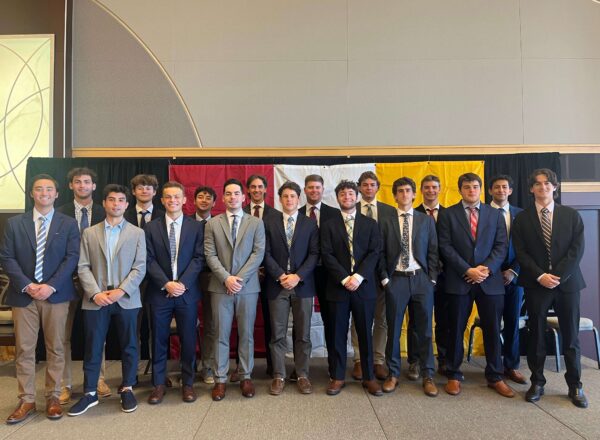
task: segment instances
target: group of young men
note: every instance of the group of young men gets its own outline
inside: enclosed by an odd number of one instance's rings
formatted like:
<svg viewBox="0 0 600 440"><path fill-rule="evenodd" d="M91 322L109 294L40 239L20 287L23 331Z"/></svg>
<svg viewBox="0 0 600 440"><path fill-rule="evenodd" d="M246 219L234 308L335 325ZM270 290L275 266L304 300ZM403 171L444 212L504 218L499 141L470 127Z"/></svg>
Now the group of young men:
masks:
<svg viewBox="0 0 600 440"><path fill-rule="evenodd" d="M168 387L167 362L173 317L180 343L181 393L183 402L195 402L196 343L201 343L202 380L213 385L212 400L224 399L227 381L239 381L242 396L254 397L254 327L259 297L264 318L270 395L282 394L287 380L296 382L300 394L313 392L308 369L312 349L310 330L315 295L318 299L328 355L329 379L326 394L337 396L345 385L348 333L350 316L355 359L352 375L374 396L395 391L401 375L400 336L405 314L409 314L407 378L421 380L425 395L437 397L432 337L434 316L438 372L448 378L444 390L452 396L461 393L464 334L474 301L477 305L487 364L484 372L489 387L507 398L515 395L505 378L521 384L528 383L519 370L519 318L525 294L529 323L528 365L532 373L526 401L536 402L544 393L545 328L548 310L553 306L561 326L570 399L578 407L588 406L582 387L578 334L580 290L585 287L579 265L583 252L583 223L576 210L553 203L559 181L550 169L535 170L527 181L535 203L524 211L508 204L514 182L505 174L489 181L490 205L481 203L482 179L474 173L463 174L458 181L461 202L445 208L439 204L440 178L430 174L421 181L423 204L413 209L417 188L411 177L400 177L392 185L396 208L375 200L380 184L374 172L364 172L356 182L343 180L334 188L339 208L323 204L324 180L319 174L305 177L306 206L299 206L302 189L296 182L285 182L278 190L281 212L265 204L267 178L253 174L244 185L237 179L228 179L223 186L224 213L211 217L217 194L209 185L195 189L195 215L184 216L185 189L178 181L163 184L160 207L152 204L159 185L154 175L137 175L130 181L135 203L128 204L129 188L113 183L104 187L102 207L93 203L96 175L90 168L76 168L67 176L75 200L55 210L59 184L49 174L32 178L33 210L9 219L0 251L0 263L11 280L5 302L13 308L16 336L16 363L19 404L6 423L18 423L35 411L35 351L39 328L43 329L47 357L46 414L49 419L59 419L71 397L71 333L77 306L82 308L85 341L83 397L67 411L72 417L82 414L112 392L103 380L104 345L111 320L117 328L122 358L121 409L128 413L138 408L134 393L139 352L141 306L146 307L151 332L152 390L147 403L160 404ZM290 310L293 320L294 371L286 372L287 333ZM230 339L234 318L237 323L237 364L229 378ZM203 337L198 341L198 304L201 300ZM244 206L247 190L251 202Z"/></svg>

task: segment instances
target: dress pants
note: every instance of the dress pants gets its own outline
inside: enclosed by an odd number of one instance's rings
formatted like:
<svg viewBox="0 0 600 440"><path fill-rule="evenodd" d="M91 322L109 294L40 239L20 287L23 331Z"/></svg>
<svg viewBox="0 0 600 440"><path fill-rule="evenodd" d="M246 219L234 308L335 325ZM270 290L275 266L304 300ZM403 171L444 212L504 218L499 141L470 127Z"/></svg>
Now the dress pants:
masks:
<svg viewBox="0 0 600 440"><path fill-rule="evenodd" d="M298 377L308 377L309 371L309 364L312 347L310 336L310 332L313 303L313 297L298 298L294 289L290 290L282 289L279 295L274 299L269 300L272 335L270 345L271 357L273 361L273 371L274 377L286 378L285 359L287 348L287 333L290 309L292 310L293 324L293 336L294 366Z"/></svg>
<svg viewBox="0 0 600 440"><path fill-rule="evenodd" d="M197 321L198 317L197 302L188 303L180 296L158 304L150 304L153 341L152 342L153 349L152 368L152 380L154 386L164 385L166 381L170 331L172 319L174 316L180 343L181 384L190 386L194 384L195 372L197 331Z"/></svg>
<svg viewBox="0 0 600 440"><path fill-rule="evenodd" d="M566 367L565 379L569 387L581 387L581 357L579 339L580 301L580 292L561 292L558 288L552 289L539 288L541 289L527 289L525 293L529 322L530 337L528 345L527 356L528 365L531 371L531 383L543 386L546 382L543 371L546 354L546 344L545 337L547 325L547 315L549 308L553 305L559 322L562 344Z"/></svg>
<svg viewBox="0 0 600 440"><path fill-rule="evenodd" d="M373 325L374 312L376 299L363 300L354 292L348 292L347 299L342 301L329 301L329 309L332 320L332 340L334 344L334 349L328 351L328 359L331 379L340 380L345 380L347 355L347 340L349 319L351 312L357 330L363 380L374 380L373 359L373 347L371 330Z"/></svg>
<svg viewBox="0 0 600 440"><path fill-rule="evenodd" d="M138 345L137 320L140 308L124 309L117 302L110 305L102 307L98 310L83 310L85 341L85 354L83 367L84 373L84 393L95 392L97 388L104 347L111 319L114 319L120 342L122 367L122 386L133 386L136 382L136 377L138 361Z"/></svg>
<svg viewBox="0 0 600 440"><path fill-rule="evenodd" d="M375 306L373 330L372 329L373 345L373 361L375 365L383 365L385 362L385 355L387 335L388 330L386 320L386 302L384 289L377 285L377 297ZM358 344L358 337L356 331L354 320L352 320L351 331L351 336L354 353L354 362L360 362L360 352Z"/></svg>
<svg viewBox="0 0 600 440"><path fill-rule="evenodd" d="M259 292L230 295L223 293L210 292L213 318L217 331L217 336L215 346L215 356L217 365L215 383L226 383L229 366L230 342L231 329L234 317L237 321L238 339L239 343L238 347L239 361L238 371L241 379L250 379L254 364L254 339L253 335Z"/></svg>
<svg viewBox="0 0 600 440"><path fill-rule="evenodd" d="M514 284L505 286L503 317L504 327L502 333L504 342L502 350L503 360L504 369L518 369L520 365L519 325L519 319L523 298L523 288Z"/></svg>
<svg viewBox="0 0 600 440"><path fill-rule="evenodd" d="M462 376L461 367L464 354L464 334L474 301L477 306L481 324L486 360L485 376L488 382L496 382L503 379L503 368L501 354L501 341L500 336L501 318L504 302L504 295L485 295L479 285L474 285L466 295L448 294L449 316L449 340L447 358L447 368L446 372L448 379L460 380Z"/></svg>
<svg viewBox="0 0 600 440"><path fill-rule="evenodd" d="M388 329L388 334L386 352L386 357L390 376L399 378L401 369L400 336L407 305L411 303L413 312L412 319L417 345L412 347L420 364L423 377L432 377L434 369L434 361L432 343L433 285L423 270L419 270L414 277L405 277L397 274L393 275L385 288Z"/></svg>
<svg viewBox="0 0 600 440"><path fill-rule="evenodd" d="M327 280L328 276L327 271L323 265L317 265L314 272L315 285L315 289L318 300L319 301L320 313L323 324L325 342L328 353L332 353L334 349L334 343L332 339L332 326L331 307L330 303L327 299ZM329 366L329 375L333 378L331 364Z"/></svg>
<svg viewBox="0 0 600 440"><path fill-rule="evenodd" d="M200 342L201 352L201 373L204 375L213 374L216 368L215 361L214 348L216 337L216 327L215 327L212 315L212 309L211 294L208 290L208 285L211 273L207 271L201 273L199 277L201 290L203 292L202 305L202 316L203 334Z"/></svg>
<svg viewBox="0 0 600 440"><path fill-rule="evenodd" d="M18 385L18 397L29 404L35 402L35 355L40 325L43 330L47 361L45 380L45 394L46 398L53 396L59 398L61 391L61 382L64 366L64 353L65 323L68 314L69 302L54 304L45 301L33 300L27 307L12 307L16 342L16 373Z"/></svg>

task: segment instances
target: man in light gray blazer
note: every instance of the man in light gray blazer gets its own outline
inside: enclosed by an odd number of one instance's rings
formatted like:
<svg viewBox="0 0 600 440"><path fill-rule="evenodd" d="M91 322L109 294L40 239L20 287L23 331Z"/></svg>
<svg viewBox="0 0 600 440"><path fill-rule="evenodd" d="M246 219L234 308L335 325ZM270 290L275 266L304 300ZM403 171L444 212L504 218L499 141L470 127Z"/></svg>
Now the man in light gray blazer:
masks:
<svg viewBox="0 0 600 440"><path fill-rule="evenodd" d="M106 212L106 220L83 231L78 272L79 278L84 291L82 303L85 339L84 372L84 396L67 412L71 417L82 414L99 402L96 389L102 358L102 353L111 319L115 320L120 341L122 364L122 378L121 409L125 412L133 412L138 406L131 387L135 384L138 359L137 336L137 318L141 305L139 285L144 278L146 270L146 242L143 230L127 222L123 217L127 205L127 187L120 185L110 184L105 187L103 205Z"/></svg>
<svg viewBox="0 0 600 440"><path fill-rule="evenodd" d="M242 207L245 198L242 183L236 179L228 179L224 185L223 201L226 206L226 212L210 219L205 227L205 256L212 273L208 288L211 293L211 301L214 321L217 329L217 341L215 347L215 356L217 364L215 383L212 393L212 400L219 401L225 397L225 385L229 368L230 336L232 323L235 315L239 337L239 373L241 378L240 387L245 397L254 397L255 389L251 379L254 362L254 342L253 335L258 295L260 291L258 268L263 260L265 249L265 232L262 220L243 212Z"/></svg>

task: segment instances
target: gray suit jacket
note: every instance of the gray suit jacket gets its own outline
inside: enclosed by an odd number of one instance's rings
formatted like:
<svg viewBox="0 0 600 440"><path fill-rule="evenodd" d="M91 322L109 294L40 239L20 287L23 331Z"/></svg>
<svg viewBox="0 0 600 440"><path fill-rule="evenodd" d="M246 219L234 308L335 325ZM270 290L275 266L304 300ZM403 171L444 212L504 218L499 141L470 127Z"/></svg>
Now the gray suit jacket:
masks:
<svg viewBox="0 0 600 440"><path fill-rule="evenodd" d="M227 278L232 275L243 278L244 288L237 294L256 293L261 291L258 275L258 269L263 260L265 251L265 233L263 221L244 212L238 229L235 250L234 247L226 212L210 219L206 224L205 231L205 255L207 263L211 270L212 274L209 284L208 291L222 293L227 293L224 283Z"/></svg>
<svg viewBox="0 0 600 440"><path fill-rule="evenodd" d="M113 279L118 281L115 286L126 292L118 302L123 309L141 308L141 303L139 286L144 278L146 271L146 244L145 235L143 230L125 221L116 246L112 265ZM91 310L98 310L101 308L90 299L96 294L107 289L107 272L105 230L105 221L84 230L81 239L81 248L78 269L78 275L84 291L82 309Z"/></svg>

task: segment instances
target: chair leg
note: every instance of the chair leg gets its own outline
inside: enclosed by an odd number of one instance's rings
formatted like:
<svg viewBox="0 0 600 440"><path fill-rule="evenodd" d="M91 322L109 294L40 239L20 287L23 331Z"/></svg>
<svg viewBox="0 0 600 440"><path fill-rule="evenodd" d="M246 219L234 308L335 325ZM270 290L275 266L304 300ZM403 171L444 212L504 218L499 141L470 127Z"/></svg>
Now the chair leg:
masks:
<svg viewBox="0 0 600 440"><path fill-rule="evenodd" d="M553 328L551 328L552 331L554 335L555 344L556 358L556 371L560 373L561 367L561 356L559 338L558 332Z"/></svg>
<svg viewBox="0 0 600 440"><path fill-rule="evenodd" d="M596 350L597 359L598 365L599 370L600 368L600 340L597 328L595 327L593 327L594 338Z"/></svg>
<svg viewBox="0 0 600 440"><path fill-rule="evenodd" d="M469 335L469 339L467 355L467 362L470 362L471 360L474 342L474 331L476 326L477 325L473 324L470 329Z"/></svg>

